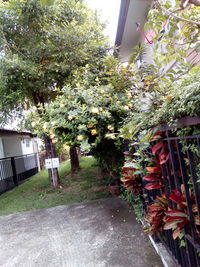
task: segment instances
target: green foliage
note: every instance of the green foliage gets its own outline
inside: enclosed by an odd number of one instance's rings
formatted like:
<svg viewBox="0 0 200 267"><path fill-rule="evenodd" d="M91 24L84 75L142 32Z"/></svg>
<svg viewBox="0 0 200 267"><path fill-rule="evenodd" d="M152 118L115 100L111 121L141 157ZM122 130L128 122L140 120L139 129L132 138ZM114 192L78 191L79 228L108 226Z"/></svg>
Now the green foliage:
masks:
<svg viewBox="0 0 200 267"><path fill-rule="evenodd" d="M152 49L153 65L144 64L138 68L133 67L134 77L134 84L132 87L134 91L133 104L133 111L125 121L121 131L125 138L130 138L141 131L154 127L160 124L170 124L182 117L187 116L200 116L199 110L200 68L196 56L196 61L192 61L188 56L194 50L193 57L199 52L199 40L200 28L195 24L189 22L185 22L173 16L172 12L179 7L180 2L177 2L175 7L168 1L160 1L160 5L156 0L155 7L151 9L148 15L148 21L145 26L146 31L152 30L154 34ZM178 15L190 20L198 21L199 7L195 7L188 9L180 10ZM135 47L133 53L130 58L130 62L133 63L137 61L138 57L142 57L150 50L145 49L150 45L141 45ZM165 23L164 34L162 37L160 32L163 28Z"/></svg>
<svg viewBox="0 0 200 267"><path fill-rule="evenodd" d="M26 109L33 105L48 103L50 100L54 99L66 82L70 82L73 78L73 72L78 69L88 64L92 67L99 63L104 56L107 48L106 39L102 33L103 25L100 23L96 13L92 12L82 1L72 0L61 0L49 1L31 0L21 1L13 0L6 2L0 2L0 51L1 55L0 62L0 75L1 79L0 86L0 109L6 120L6 116L12 115L11 111L14 110Z"/></svg>

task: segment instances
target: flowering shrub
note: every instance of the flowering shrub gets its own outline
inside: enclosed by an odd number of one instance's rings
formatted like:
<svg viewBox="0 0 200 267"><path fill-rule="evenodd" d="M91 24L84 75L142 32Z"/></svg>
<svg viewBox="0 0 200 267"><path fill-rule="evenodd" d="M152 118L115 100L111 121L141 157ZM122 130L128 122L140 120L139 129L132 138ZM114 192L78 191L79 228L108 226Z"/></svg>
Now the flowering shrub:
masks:
<svg viewBox="0 0 200 267"><path fill-rule="evenodd" d="M87 67L87 79L93 79L97 85L92 87L86 87L85 83L78 79L81 77L75 77L77 83L73 86L65 86L62 91L62 95L59 95L46 109L45 113L40 119L34 114L32 121L32 127L34 127L34 132L38 134L46 133L50 135L54 143L58 143L64 145L79 147L83 150L89 150L95 157L99 159L100 164L108 171L111 176L116 176L119 169L123 163L123 146L124 142L119 131L122 122L132 110L132 95L129 90L131 83L129 77L131 74L128 67L118 67L118 61L108 57L104 62L104 69L101 74L101 78L92 76Z"/></svg>

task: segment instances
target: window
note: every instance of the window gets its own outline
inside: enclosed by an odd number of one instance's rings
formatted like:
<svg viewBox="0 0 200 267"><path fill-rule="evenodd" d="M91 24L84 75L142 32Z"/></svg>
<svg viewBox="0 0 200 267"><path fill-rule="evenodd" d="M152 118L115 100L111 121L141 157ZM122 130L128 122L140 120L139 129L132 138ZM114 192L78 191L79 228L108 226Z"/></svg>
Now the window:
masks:
<svg viewBox="0 0 200 267"><path fill-rule="evenodd" d="M25 139L26 141L26 147L30 147L30 139Z"/></svg>

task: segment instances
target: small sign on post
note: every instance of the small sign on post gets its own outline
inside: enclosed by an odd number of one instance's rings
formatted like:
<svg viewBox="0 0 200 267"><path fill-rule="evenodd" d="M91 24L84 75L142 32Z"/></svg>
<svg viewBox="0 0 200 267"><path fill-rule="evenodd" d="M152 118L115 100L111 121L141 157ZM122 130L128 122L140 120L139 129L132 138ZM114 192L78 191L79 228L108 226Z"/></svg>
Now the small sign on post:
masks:
<svg viewBox="0 0 200 267"><path fill-rule="evenodd" d="M58 168L59 166L59 158L52 158L52 162L53 168Z"/></svg>
<svg viewBox="0 0 200 267"><path fill-rule="evenodd" d="M55 187L55 183L54 170L52 169L60 167L59 166L59 158L48 158L50 159L45 159L45 165L46 169L51 169L52 172L53 184Z"/></svg>
<svg viewBox="0 0 200 267"><path fill-rule="evenodd" d="M59 166L59 158L48 158L50 159L45 159L45 165L46 169L58 168Z"/></svg>
<svg viewBox="0 0 200 267"><path fill-rule="evenodd" d="M52 160L50 159L45 159L45 168L47 169L51 169L52 167Z"/></svg>

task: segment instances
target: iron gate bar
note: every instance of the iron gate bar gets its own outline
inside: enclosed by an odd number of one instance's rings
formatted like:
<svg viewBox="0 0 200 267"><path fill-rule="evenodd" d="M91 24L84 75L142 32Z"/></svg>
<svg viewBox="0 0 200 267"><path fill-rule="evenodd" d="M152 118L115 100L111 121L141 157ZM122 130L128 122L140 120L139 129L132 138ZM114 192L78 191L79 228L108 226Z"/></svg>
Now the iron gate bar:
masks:
<svg viewBox="0 0 200 267"><path fill-rule="evenodd" d="M187 116L185 117L180 119L172 125L170 126L166 124L162 124L154 128L157 129L158 131L162 131L164 132L175 129L179 128L183 128L185 126L189 126L200 125L200 117L196 116Z"/></svg>
<svg viewBox="0 0 200 267"><path fill-rule="evenodd" d="M166 139L168 142L168 147L170 152L171 158L171 160L173 171L175 175L176 173L174 170L176 170L176 168L175 163L177 162L171 142L176 140L176 143L180 143L177 141L181 139L179 138L170 137L168 136L170 138L166 138ZM190 243L186 242L187 245L186 245L188 253L193 255L192 259L193 257L192 263L190 262L192 265L192 267L200 264L199 258L196 251L195 252L194 248L190 242L190 240L188 240L189 242ZM194 164L193 154L189 151L190 155L189 161L191 169L192 178L194 178L194 174L196 173L195 168L195 166L192 167L191 164L195 165ZM193 231L194 235L192 236L196 239L197 237L195 229L195 224L191 225L191 231ZM178 178L174 175L175 181L178 180L175 184L176 189L180 189L179 187L180 183L178 183L179 179L179 176ZM181 258L181 266L185 266L185 263L183 263ZM188 184L185 183L187 189L189 190ZM179 162L178 162L181 168L181 164L180 159ZM194 220L193 213L191 217L192 218L194 222ZM189 138L188 138L184 138L182 139L189 140ZM179 258L177 254L178 253L175 253L177 258ZM188 202L190 205L190 198ZM199 193L197 189L197 194ZM192 139L196 139L197 135L195 138ZM193 179L193 183L194 185L194 181ZM184 164L183 161L182 163ZM180 258L179 261L180 263ZM179 159L179 157L177 158ZM183 176L182 177L183 179Z"/></svg>
<svg viewBox="0 0 200 267"><path fill-rule="evenodd" d="M193 267L194 266L191 259L190 258L190 251L186 237L184 236L184 240L186 245L185 250L186 257L188 266L191 267ZM184 234L185 236L186 235L186 231L184 230L183 229Z"/></svg>
<svg viewBox="0 0 200 267"><path fill-rule="evenodd" d="M182 252L182 256L184 265L186 267L192 267L191 264L190 260L189 262L188 254L189 256L188 251L188 247L186 246L187 247L182 247L180 248Z"/></svg>
<svg viewBox="0 0 200 267"><path fill-rule="evenodd" d="M182 179L184 186L185 195L187 204L187 208L190 222L191 226L191 231L193 239L193 240L197 239L197 234L195 228L195 224L194 217L192 209L192 207L190 199L190 194L188 184L189 179L188 179L186 171L186 167L184 162L183 157L181 150L181 145L178 141L177 143L177 149L180 165L181 172L182 176Z"/></svg>
<svg viewBox="0 0 200 267"><path fill-rule="evenodd" d="M173 149L171 141L168 138L168 146L171 159L172 166L174 179L175 184L176 188L176 189L180 190L179 176L178 175L177 169L175 164L176 162L175 158L174 149ZM167 134L168 136L168 133Z"/></svg>
<svg viewBox="0 0 200 267"><path fill-rule="evenodd" d="M162 127L161 131L165 133L165 137L151 143L154 145L161 141L167 142L166 143L169 155L168 161L161 165L161 169L163 180L163 186L161 189L153 190L144 190L145 195L143 196L144 202L144 208L151 204L156 197L162 193L166 195L168 204L171 209L177 209L177 204L173 201L169 199L170 193L175 189L181 191L181 185L184 184L185 194L185 200L187 204L187 215L190 223L182 230L184 234L181 240L185 241L185 247L180 247L181 242L178 238L174 240L172 234L174 229L168 230L164 230L156 235L165 246L176 261L176 263L183 267L200 267L200 238L196 230L200 230L200 226L196 225L193 208L190 196L190 188L189 181L192 181L193 191L197 205L198 215L200 219L200 184L197 183L198 179L197 165L200 166L200 158L199 154L194 154L193 150L188 149L183 151L182 141L184 141L188 147L191 143L200 153L200 135L176 136L174 130L172 133L170 129L177 129L177 125L176 127ZM185 120L181 120L188 125L200 125L200 117L197 118L188 118ZM155 157L148 151L147 156L151 158ZM187 158L187 162L185 161L185 157Z"/></svg>
<svg viewBox="0 0 200 267"><path fill-rule="evenodd" d="M196 172L194 161L193 153L189 150L191 149L187 149L187 153L189 160L190 169L192 177L192 179L196 201L198 211L199 219L200 217L200 194L197 183L198 178ZM191 144L188 141L187 140L187 145Z"/></svg>
<svg viewBox="0 0 200 267"><path fill-rule="evenodd" d="M171 174L171 170L169 160L168 160L166 164L167 176L169 181L169 185L170 191L171 193L174 188L175 190L175 183L173 178ZM171 201L171 205L173 208L177 208L176 207L175 203L170 200Z"/></svg>
<svg viewBox="0 0 200 267"><path fill-rule="evenodd" d="M194 239L188 234L186 234L185 237L199 252L200 250L200 244L196 243Z"/></svg>
<svg viewBox="0 0 200 267"><path fill-rule="evenodd" d="M169 180L168 180L166 171L165 166L164 167L162 163L161 167L162 175L164 182L164 186L167 199L168 203L169 206L169 204L171 205L169 197L170 195L169 184Z"/></svg>
<svg viewBox="0 0 200 267"><path fill-rule="evenodd" d="M164 239L163 241L163 235L158 234L158 237L159 239L162 243L172 258L177 267L180 266L177 259L174 254L173 251L174 247L173 249L173 245L172 242L171 237L168 231L165 231L164 237L165 236L166 236L168 240L168 244Z"/></svg>
<svg viewBox="0 0 200 267"><path fill-rule="evenodd" d="M186 238L186 241L189 253L189 258L191 262L192 266L193 267L198 266L197 263L196 254L193 246L191 242Z"/></svg>
<svg viewBox="0 0 200 267"><path fill-rule="evenodd" d="M200 137L197 137L197 142L199 150L200 152L200 140L199 139Z"/></svg>
<svg viewBox="0 0 200 267"><path fill-rule="evenodd" d="M188 139L195 139L200 138L200 135L193 135L191 136L186 136L172 137L169 136L169 137L162 139L165 141L169 140L173 140Z"/></svg>

